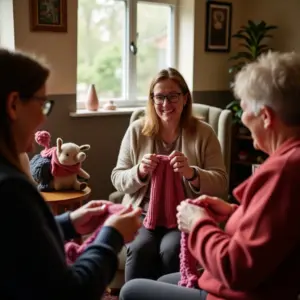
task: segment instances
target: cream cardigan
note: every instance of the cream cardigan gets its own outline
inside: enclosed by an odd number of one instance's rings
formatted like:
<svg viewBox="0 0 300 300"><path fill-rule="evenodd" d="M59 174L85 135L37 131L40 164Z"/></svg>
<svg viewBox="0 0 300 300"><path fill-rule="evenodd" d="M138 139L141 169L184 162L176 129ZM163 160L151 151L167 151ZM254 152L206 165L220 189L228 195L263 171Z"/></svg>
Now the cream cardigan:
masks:
<svg viewBox="0 0 300 300"><path fill-rule="evenodd" d="M183 177L186 198L195 198L201 194L205 194L225 198L227 193L227 183L228 179L223 159L219 142L216 135L210 125L199 120L197 124L197 133L193 136L188 135L183 129L182 134L182 151L188 159L188 164L196 168L198 172L200 181L200 191L195 190L191 184ZM114 186L118 191L125 193L122 204L126 205L131 203L134 206L140 206L149 185L150 178L146 181L140 181L138 174L138 167L144 155L154 151L154 138L142 135L143 121L140 119L135 121L128 127L121 144L116 167L112 170L111 179Z"/></svg>

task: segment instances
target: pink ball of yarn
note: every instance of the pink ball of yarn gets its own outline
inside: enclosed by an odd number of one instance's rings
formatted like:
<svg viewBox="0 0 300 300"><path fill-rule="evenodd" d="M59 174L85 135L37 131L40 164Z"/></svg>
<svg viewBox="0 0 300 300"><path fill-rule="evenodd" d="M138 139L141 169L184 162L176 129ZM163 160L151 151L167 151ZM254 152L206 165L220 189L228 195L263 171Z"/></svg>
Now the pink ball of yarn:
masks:
<svg viewBox="0 0 300 300"><path fill-rule="evenodd" d="M50 142L51 136L49 132L45 131L38 131L37 133L36 131L35 138L36 142L40 145L46 148L49 148L50 146Z"/></svg>

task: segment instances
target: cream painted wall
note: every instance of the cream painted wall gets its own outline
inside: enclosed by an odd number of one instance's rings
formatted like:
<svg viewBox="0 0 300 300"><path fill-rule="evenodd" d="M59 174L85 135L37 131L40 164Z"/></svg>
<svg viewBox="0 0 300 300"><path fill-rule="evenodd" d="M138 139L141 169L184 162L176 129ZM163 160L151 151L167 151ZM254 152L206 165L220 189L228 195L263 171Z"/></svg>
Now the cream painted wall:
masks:
<svg viewBox="0 0 300 300"><path fill-rule="evenodd" d="M270 24L279 26L278 30L274 31L274 38L271 44L274 48L280 51L296 51L300 52L300 35L299 31L300 25L300 19L299 15L300 9L300 0L290 0L286 1L278 0L247 0L246 3L245 11L247 11L247 19L258 20L264 20Z"/></svg>
<svg viewBox="0 0 300 300"><path fill-rule="evenodd" d="M76 94L76 87L77 49L77 0L67 0L68 12L68 33L35 32L30 32L29 19L29 7L28 0L14 0L14 16L15 38L15 47L27 51L35 53L40 56L44 57L50 64L52 70L48 85L48 94Z"/></svg>
<svg viewBox="0 0 300 300"><path fill-rule="evenodd" d="M194 41L194 52L193 91L217 91L228 90L229 85L228 66L229 68L228 58L230 57L230 53L225 53L205 52L204 45L205 47L205 24L206 14L205 9L207 0L195 0L195 18ZM246 0L231 0L232 6L232 32L236 31L245 20L243 5ZM235 44L232 42L231 50L235 50Z"/></svg>

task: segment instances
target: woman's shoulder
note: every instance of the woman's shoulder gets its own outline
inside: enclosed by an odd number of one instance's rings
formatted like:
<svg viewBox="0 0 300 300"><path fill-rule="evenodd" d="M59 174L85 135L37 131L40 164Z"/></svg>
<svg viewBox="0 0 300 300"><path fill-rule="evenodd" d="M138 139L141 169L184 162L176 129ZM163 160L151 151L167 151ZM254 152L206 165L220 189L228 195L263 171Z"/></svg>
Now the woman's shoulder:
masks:
<svg viewBox="0 0 300 300"><path fill-rule="evenodd" d="M19 171L11 165L4 160L0 158L0 197L1 197L7 194L16 197L19 195L21 198L26 192L26 195L30 194L30 197L41 197L38 192L36 188L29 180L27 176Z"/></svg>
<svg viewBox="0 0 300 300"><path fill-rule="evenodd" d="M128 132L132 139L142 141L146 140L150 137L144 135L143 133L144 123L145 125L145 120L143 117L139 119L132 122L129 126L127 130L127 131Z"/></svg>

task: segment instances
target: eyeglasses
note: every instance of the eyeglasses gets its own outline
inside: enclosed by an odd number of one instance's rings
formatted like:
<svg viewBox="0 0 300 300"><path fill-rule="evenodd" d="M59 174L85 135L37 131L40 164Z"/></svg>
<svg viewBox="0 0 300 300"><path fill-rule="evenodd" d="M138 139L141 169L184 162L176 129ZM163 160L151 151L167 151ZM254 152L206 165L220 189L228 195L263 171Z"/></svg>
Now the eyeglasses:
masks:
<svg viewBox="0 0 300 300"><path fill-rule="evenodd" d="M42 111L43 115L48 116L49 116L51 112L54 105L54 100L47 100L47 98L45 97L32 96L31 98L34 99L44 102L42 104Z"/></svg>
<svg viewBox="0 0 300 300"><path fill-rule="evenodd" d="M45 116L49 116L51 112L54 105L54 100L46 100L43 104L42 108L42 112Z"/></svg>
<svg viewBox="0 0 300 300"><path fill-rule="evenodd" d="M181 93L171 93L167 95L160 94L154 95L152 95L152 98L155 104L159 105L163 104L165 100L171 103L177 103L179 101Z"/></svg>

